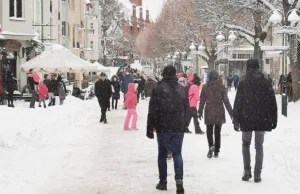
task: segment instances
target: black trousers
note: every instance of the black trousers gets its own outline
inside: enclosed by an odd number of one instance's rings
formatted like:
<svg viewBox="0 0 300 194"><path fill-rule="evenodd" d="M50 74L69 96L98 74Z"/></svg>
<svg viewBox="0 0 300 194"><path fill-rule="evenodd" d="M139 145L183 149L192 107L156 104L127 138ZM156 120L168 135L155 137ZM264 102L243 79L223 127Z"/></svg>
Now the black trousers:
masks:
<svg viewBox="0 0 300 194"><path fill-rule="evenodd" d="M108 104L108 109L110 109L111 108L110 103L110 99L109 97L107 104L108 102L107 106Z"/></svg>
<svg viewBox="0 0 300 194"><path fill-rule="evenodd" d="M98 98L98 102L101 109L101 118L102 118L106 119L106 114L109 104L109 99L104 99Z"/></svg>
<svg viewBox="0 0 300 194"><path fill-rule="evenodd" d="M112 98L112 102L111 106L112 104L112 109L117 109L118 101L118 99L116 99Z"/></svg>
<svg viewBox="0 0 300 194"><path fill-rule="evenodd" d="M207 138L209 146L210 147L215 146L215 152L220 152L221 142L221 132L222 124L220 125L207 125ZM215 136L215 140L214 142L213 133Z"/></svg>
<svg viewBox="0 0 300 194"><path fill-rule="evenodd" d="M36 91L32 91L32 98L30 104L30 108L35 108L35 103L37 99L38 96L37 95Z"/></svg>
<svg viewBox="0 0 300 194"><path fill-rule="evenodd" d="M4 105L4 95L0 95L0 105Z"/></svg>
<svg viewBox="0 0 300 194"><path fill-rule="evenodd" d="M186 126L187 130L189 126L192 119L194 120L195 131L196 133L201 131L201 130L198 118L197 108L195 107L190 107L188 114L187 122Z"/></svg>
<svg viewBox="0 0 300 194"><path fill-rule="evenodd" d="M9 92L8 95L8 105L13 105L13 92Z"/></svg>

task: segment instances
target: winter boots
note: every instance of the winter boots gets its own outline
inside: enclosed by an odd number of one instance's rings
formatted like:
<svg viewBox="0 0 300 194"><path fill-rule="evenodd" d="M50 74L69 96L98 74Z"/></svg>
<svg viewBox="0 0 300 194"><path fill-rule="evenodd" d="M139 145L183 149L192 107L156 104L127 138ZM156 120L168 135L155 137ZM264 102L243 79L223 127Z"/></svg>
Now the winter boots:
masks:
<svg viewBox="0 0 300 194"><path fill-rule="evenodd" d="M218 152L214 152L214 157L217 158L219 157L219 153Z"/></svg>
<svg viewBox="0 0 300 194"><path fill-rule="evenodd" d="M207 156L208 158L212 158L213 154L215 150L215 148L213 145L211 148L210 146Z"/></svg>
<svg viewBox="0 0 300 194"><path fill-rule="evenodd" d="M183 181L181 180L176 180L176 185L177 189L176 194L184 194L184 192Z"/></svg>
<svg viewBox="0 0 300 194"><path fill-rule="evenodd" d="M105 119L103 115L101 115L100 122L100 123L104 122Z"/></svg>
<svg viewBox="0 0 300 194"><path fill-rule="evenodd" d="M196 134L200 134L201 135L206 134L200 129L202 128L196 128L195 131Z"/></svg>
<svg viewBox="0 0 300 194"><path fill-rule="evenodd" d="M167 190L167 184L159 183L156 185L156 189L159 190L164 191L162 190Z"/></svg>
<svg viewBox="0 0 300 194"><path fill-rule="evenodd" d="M251 170L246 170L245 169L244 174L242 178L243 181L250 181L248 180L252 178Z"/></svg>
<svg viewBox="0 0 300 194"><path fill-rule="evenodd" d="M257 183L261 182L262 181L261 176L261 172L259 171L257 172L256 170L254 173L254 182Z"/></svg>

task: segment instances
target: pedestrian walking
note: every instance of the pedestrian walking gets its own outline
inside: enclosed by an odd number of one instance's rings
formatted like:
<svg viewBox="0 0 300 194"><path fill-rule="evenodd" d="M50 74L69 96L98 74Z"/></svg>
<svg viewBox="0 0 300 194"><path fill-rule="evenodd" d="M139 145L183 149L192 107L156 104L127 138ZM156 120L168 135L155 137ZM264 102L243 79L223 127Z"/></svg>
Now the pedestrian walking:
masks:
<svg viewBox="0 0 300 194"><path fill-rule="evenodd" d="M288 102L292 102L293 100L293 95L292 80L292 75L290 71L286 78L286 91L288 99Z"/></svg>
<svg viewBox="0 0 300 194"><path fill-rule="evenodd" d="M117 75L113 76L111 81L112 87L112 109L113 109L117 110L118 102L118 101L120 98L120 92L121 88L120 87L120 83L117 76L115 76Z"/></svg>
<svg viewBox="0 0 300 194"><path fill-rule="evenodd" d="M143 100L144 100L144 93L146 80L144 79L143 75L139 75L140 80L138 86L138 103L140 98Z"/></svg>
<svg viewBox="0 0 300 194"><path fill-rule="evenodd" d="M0 77L0 105L4 105L4 96L5 94L3 84L3 80L1 75Z"/></svg>
<svg viewBox="0 0 300 194"><path fill-rule="evenodd" d="M170 150L173 156L177 194L184 194L183 181L183 171L182 146L183 140L189 106L188 96L187 95L184 88L177 82L176 71L175 67L168 65L163 69L163 78L162 80L153 91L149 105L147 127L147 138L154 139L153 129L156 129L158 146L158 159L159 177L160 181L155 188L159 190L167 190L167 161L168 149Z"/></svg>
<svg viewBox="0 0 300 194"><path fill-rule="evenodd" d="M191 83L191 85L188 90L188 94L189 104L190 105L187 122L187 126L186 127L188 132L189 130L188 128L192 119L194 120L195 132L197 134L203 134L205 133L201 130L200 125L198 119L199 119L197 109L197 105L200 100L199 90L199 86L201 85L200 77L197 76L197 74L193 76L193 78L190 83Z"/></svg>
<svg viewBox="0 0 300 194"><path fill-rule="evenodd" d="M48 89L46 85L47 84L44 84L43 82L39 84L39 107L41 107L41 102L43 102L44 108L48 107L46 106L46 102L45 102L48 95Z"/></svg>
<svg viewBox="0 0 300 194"><path fill-rule="evenodd" d="M121 90L124 96L124 103L125 101L125 94L127 93L128 89L129 82L130 83L134 83L134 79L132 75L130 74L130 70L131 69L127 68L126 67L125 74L122 79L120 84L121 86ZM123 108L126 109L126 107Z"/></svg>
<svg viewBox="0 0 300 194"><path fill-rule="evenodd" d="M203 115L203 109L204 111L205 123L207 127L207 137L209 149L207 157L211 159L214 152L214 157L218 158L221 146L221 132L222 124L226 123L224 104L230 116L232 117L232 107L229 101L226 90L225 86L219 81L219 75L217 71L213 70L209 72L207 84L204 85L201 94L201 98L199 108L199 118L201 119ZM215 138L212 137L214 133Z"/></svg>
<svg viewBox="0 0 300 194"><path fill-rule="evenodd" d="M56 86L60 101L60 105L63 105L67 93L65 84L60 74L57 79L57 86Z"/></svg>
<svg viewBox="0 0 300 194"><path fill-rule="evenodd" d="M151 98L153 89L157 87L157 83L150 75L147 79L147 81L145 83L145 97L147 98Z"/></svg>
<svg viewBox="0 0 300 194"><path fill-rule="evenodd" d="M124 130L128 130L132 129L133 130L137 130L137 120L138 116L136 111L137 101L137 85L133 83L129 83L128 87L128 91L125 96L125 101L124 105L127 109L127 115L124 124ZM131 119L132 116L132 125L130 129L129 124L129 123Z"/></svg>
<svg viewBox="0 0 300 194"><path fill-rule="evenodd" d="M112 94L112 89L111 84L107 81L105 73L101 73L100 76L100 80L97 81L95 85L95 94L98 100L101 110L101 115L100 122L104 122L104 124L107 124L107 119L106 114L108 107L108 103L107 103Z"/></svg>
<svg viewBox="0 0 300 194"><path fill-rule="evenodd" d="M32 96L30 104L30 108L35 108L35 102L37 101L38 95L38 91L39 79L37 75L33 70L34 69L30 69L27 76L28 76L28 82Z"/></svg>
<svg viewBox="0 0 300 194"><path fill-rule="evenodd" d="M52 80L49 78L51 78L50 74L45 74L44 76L44 80L43 82L46 86L48 90L48 99L49 101L48 106L54 106L55 104L55 100L54 91L56 90L54 86L57 84L54 85Z"/></svg>
<svg viewBox="0 0 300 194"><path fill-rule="evenodd" d="M235 73L233 80L234 80L234 84L235 90L236 92L239 82L239 76L236 74Z"/></svg>
<svg viewBox="0 0 300 194"><path fill-rule="evenodd" d="M227 87L228 91L231 91L233 80L232 74L231 76L230 74L227 78Z"/></svg>
<svg viewBox="0 0 300 194"><path fill-rule="evenodd" d="M13 101L14 101L13 96L15 88L15 78L14 78L12 73L11 71L7 71L7 77L6 81L5 85L6 83L6 87L8 94L8 107L12 107L13 108L15 107Z"/></svg>
<svg viewBox="0 0 300 194"><path fill-rule="evenodd" d="M285 79L283 73L281 76L280 74L279 83L278 81L278 86L280 90L280 94L284 93L285 92L284 88L285 90Z"/></svg>
<svg viewBox="0 0 300 194"><path fill-rule="evenodd" d="M254 174L254 182L261 182L261 173L263 165L263 147L265 132L267 131L271 131L277 127L277 105L274 91L270 82L259 69L259 61L256 59L251 59L247 61L247 70L245 78L239 84L234 104L233 115L233 119L234 129L237 131L242 130L242 150L244 166L244 174L242 178L243 181L247 181L252 178L251 167L250 148L253 132L255 133L255 146L256 152Z"/></svg>

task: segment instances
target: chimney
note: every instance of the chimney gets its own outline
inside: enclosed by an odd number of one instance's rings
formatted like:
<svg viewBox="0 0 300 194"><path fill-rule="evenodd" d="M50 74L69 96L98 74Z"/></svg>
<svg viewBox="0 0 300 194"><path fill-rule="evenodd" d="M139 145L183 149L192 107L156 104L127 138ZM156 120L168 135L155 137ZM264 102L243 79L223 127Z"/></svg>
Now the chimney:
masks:
<svg viewBox="0 0 300 194"><path fill-rule="evenodd" d="M144 8L140 7L140 16L139 17L140 21L143 21L143 9Z"/></svg>

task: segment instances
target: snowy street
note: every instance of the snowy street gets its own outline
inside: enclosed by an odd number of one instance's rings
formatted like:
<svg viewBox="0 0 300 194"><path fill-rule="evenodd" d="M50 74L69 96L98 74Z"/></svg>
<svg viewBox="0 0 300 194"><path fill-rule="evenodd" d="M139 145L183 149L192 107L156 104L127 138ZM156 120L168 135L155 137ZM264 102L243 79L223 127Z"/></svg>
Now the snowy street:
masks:
<svg viewBox="0 0 300 194"><path fill-rule="evenodd" d="M158 181L157 156L157 145L156 138L150 141L146 136L146 128L148 101L143 101L137 106L139 131L123 131L123 127L126 111L120 109L108 112L108 125L99 124L100 109L96 99L89 101L82 101L72 97L68 97L64 106L30 109L28 103L17 102L14 109L0 106L1 125L0 130L0 194L116 194L120 193L133 194L144 194L175 193L176 189L174 179L173 160L168 161L168 191L164 192L155 190L155 186ZM222 130L222 142L220 158L207 159L206 155L208 148L206 135L201 136L193 134L185 135L183 146L184 172L184 184L187 194L267 194L281 194L285 193L292 194L300 193L300 163L299 121L300 103L290 103L288 119L280 116L277 129L273 132L266 135L264 146L265 150L264 167L262 174L263 181L259 184L254 184L253 179L249 182L242 182L241 178L243 173L241 133L235 132L227 114L227 121ZM232 104L236 93L230 91L229 96ZM279 115L281 111L281 100L277 97ZM194 131L193 122L189 130ZM206 130L202 120L201 128Z"/></svg>

